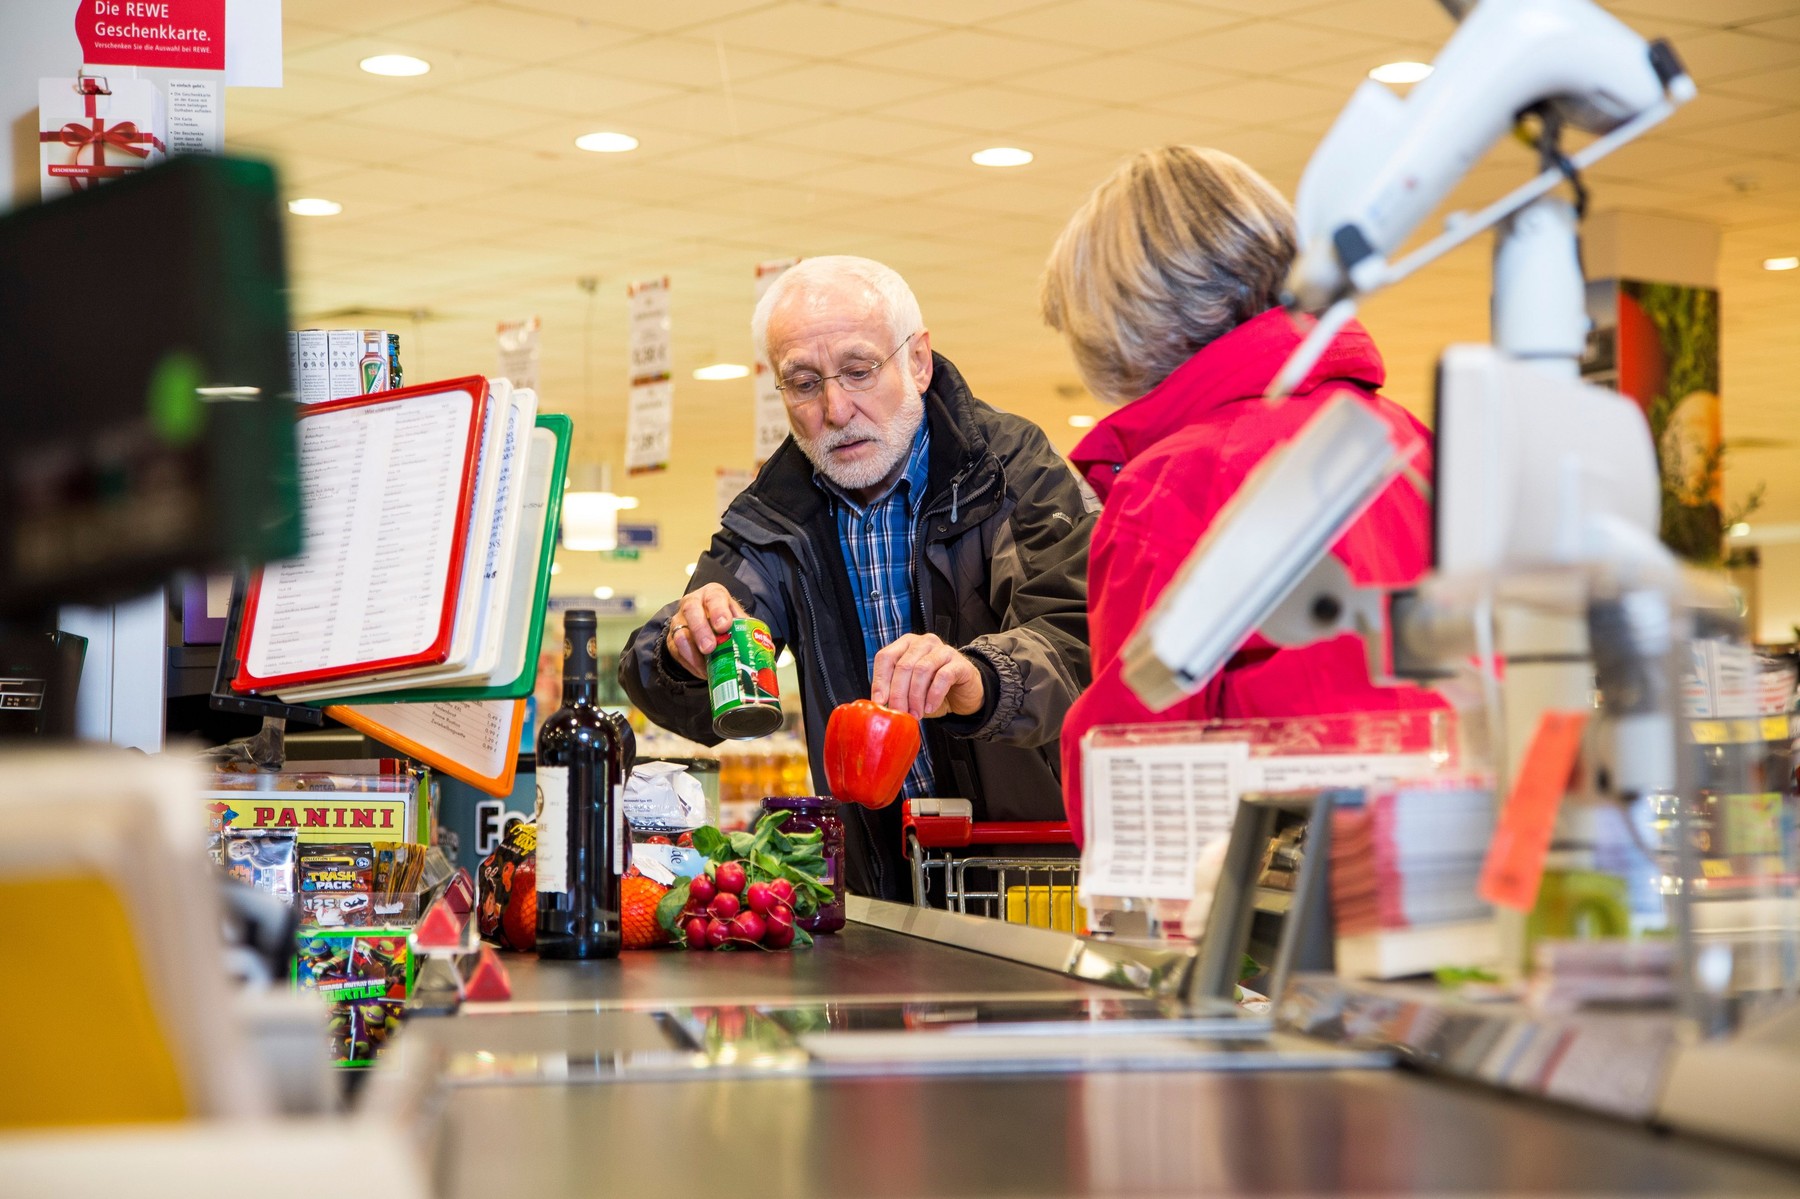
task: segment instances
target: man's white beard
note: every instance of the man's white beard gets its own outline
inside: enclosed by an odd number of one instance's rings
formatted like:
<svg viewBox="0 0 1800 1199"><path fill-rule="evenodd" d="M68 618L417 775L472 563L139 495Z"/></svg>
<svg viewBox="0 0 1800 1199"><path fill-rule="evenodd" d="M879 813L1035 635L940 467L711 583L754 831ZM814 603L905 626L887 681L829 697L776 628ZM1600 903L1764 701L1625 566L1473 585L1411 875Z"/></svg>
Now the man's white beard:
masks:
<svg viewBox="0 0 1800 1199"><path fill-rule="evenodd" d="M909 452L924 414L923 399L908 379L907 397L884 429L859 414L847 426L823 432L817 439L806 439L795 433L796 442L817 470L840 488L851 491L872 487L881 482ZM873 440L877 452L861 461L841 464L831 461L830 450L840 446L861 440Z"/></svg>

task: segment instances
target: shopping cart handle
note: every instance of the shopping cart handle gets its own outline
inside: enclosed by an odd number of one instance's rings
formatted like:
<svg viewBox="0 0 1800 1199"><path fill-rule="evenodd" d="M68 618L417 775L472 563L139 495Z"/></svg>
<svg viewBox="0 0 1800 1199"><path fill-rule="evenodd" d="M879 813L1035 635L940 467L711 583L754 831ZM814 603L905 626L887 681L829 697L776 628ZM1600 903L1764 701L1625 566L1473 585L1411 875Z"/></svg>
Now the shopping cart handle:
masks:
<svg viewBox="0 0 1800 1199"><path fill-rule="evenodd" d="M903 807L903 827L924 848L957 848L975 844L1072 844L1072 836L1068 822L974 822L969 801L930 799L915 803L909 799Z"/></svg>
<svg viewBox="0 0 1800 1199"><path fill-rule="evenodd" d="M1066 822L986 822L972 825L969 843L980 844L1073 844L1070 825Z"/></svg>

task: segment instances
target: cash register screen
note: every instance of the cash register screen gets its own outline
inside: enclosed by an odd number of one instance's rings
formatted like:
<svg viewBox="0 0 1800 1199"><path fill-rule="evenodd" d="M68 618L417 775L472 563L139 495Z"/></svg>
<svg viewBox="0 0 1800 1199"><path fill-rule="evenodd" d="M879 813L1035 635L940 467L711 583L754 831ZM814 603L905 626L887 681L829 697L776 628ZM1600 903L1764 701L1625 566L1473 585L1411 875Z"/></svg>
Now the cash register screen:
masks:
<svg viewBox="0 0 1800 1199"><path fill-rule="evenodd" d="M299 539L283 249L275 177L266 164L190 155L75 195L0 216L0 617L11 617L66 603L102 603L145 592L178 570L212 568L297 553Z"/></svg>

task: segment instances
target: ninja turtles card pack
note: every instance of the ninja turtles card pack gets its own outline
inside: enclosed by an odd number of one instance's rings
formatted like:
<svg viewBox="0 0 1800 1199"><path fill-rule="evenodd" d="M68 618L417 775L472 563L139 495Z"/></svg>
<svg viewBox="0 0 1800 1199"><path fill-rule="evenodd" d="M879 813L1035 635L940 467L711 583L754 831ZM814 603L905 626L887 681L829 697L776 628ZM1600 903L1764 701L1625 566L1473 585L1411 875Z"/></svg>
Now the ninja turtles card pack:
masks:
<svg viewBox="0 0 1800 1199"><path fill-rule="evenodd" d="M294 971L294 983L299 990L314 992L330 1004L330 1045L333 1059L346 1066L365 1066L373 1061L399 1025L416 970L405 930L367 930L307 929L300 935Z"/></svg>

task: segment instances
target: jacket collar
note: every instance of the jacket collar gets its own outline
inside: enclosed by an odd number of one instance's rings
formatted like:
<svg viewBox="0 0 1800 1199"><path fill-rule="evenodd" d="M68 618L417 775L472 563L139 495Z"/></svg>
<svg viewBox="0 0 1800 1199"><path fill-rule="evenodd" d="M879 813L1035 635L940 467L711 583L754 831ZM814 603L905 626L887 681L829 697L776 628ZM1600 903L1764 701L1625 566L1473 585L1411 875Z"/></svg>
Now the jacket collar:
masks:
<svg viewBox="0 0 1800 1199"><path fill-rule="evenodd" d="M976 401L959 371L948 359L934 352L933 380L923 396L929 429L928 480L924 502L928 505L951 490L988 453L987 440L972 411ZM769 533L791 526L804 527L827 513L828 495L814 484L814 468L790 435L763 467L744 495L732 504L727 515L756 516L755 524ZM740 523L737 531L749 533Z"/></svg>
<svg viewBox="0 0 1800 1199"><path fill-rule="evenodd" d="M1104 501L1119 470L1141 453L1226 404L1262 396L1281 365L1301 342L1303 334L1284 311L1276 308L1251 319L1199 350L1146 395L1112 412L1078 443L1069 456ZM1373 391L1385 382L1385 368L1372 339L1360 323L1352 321L1340 332L1295 392L1303 395L1332 380L1351 382Z"/></svg>

